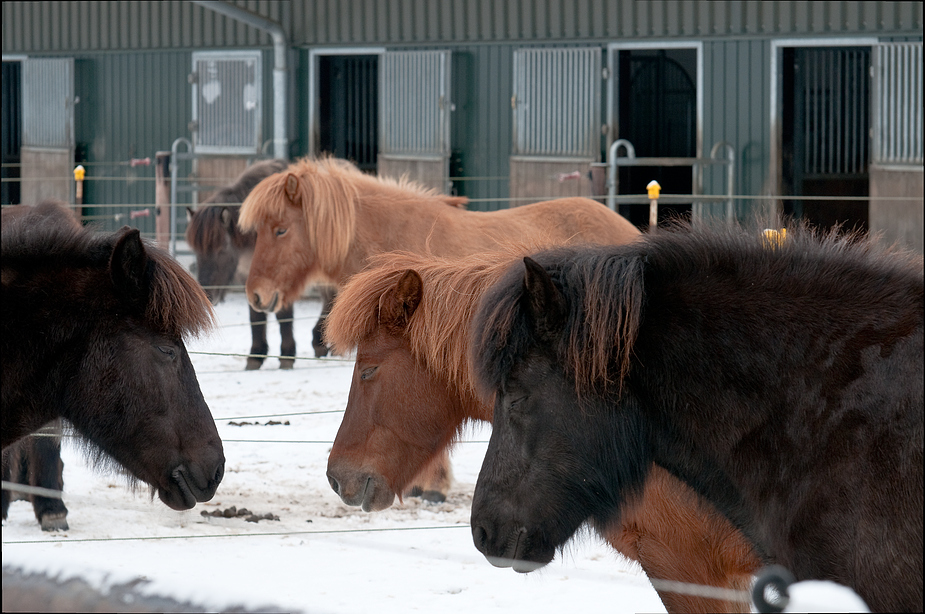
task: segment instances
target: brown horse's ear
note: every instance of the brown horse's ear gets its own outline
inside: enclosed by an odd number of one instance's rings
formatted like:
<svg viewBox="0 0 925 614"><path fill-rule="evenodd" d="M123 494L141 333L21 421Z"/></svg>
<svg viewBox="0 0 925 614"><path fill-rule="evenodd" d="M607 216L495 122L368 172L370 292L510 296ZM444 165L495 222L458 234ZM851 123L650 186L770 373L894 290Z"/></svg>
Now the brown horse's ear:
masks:
<svg viewBox="0 0 925 614"><path fill-rule="evenodd" d="M121 235L116 242L110 260L110 274L117 293L130 302L138 302L144 299L147 286L145 274L147 268L148 260L140 235L140 231L126 226L119 231Z"/></svg>
<svg viewBox="0 0 925 614"><path fill-rule="evenodd" d="M290 173L287 176L285 186L285 192L291 204L296 205L301 197L300 183L298 178L294 174Z"/></svg>
<svg viewBox="0 0 925 614"><path fill-rule="evenodd" d="M567 314L567 305L563 294L556 286L548 272L535 261L528 257L524 257L525 272L523 281L525 306L533 322L535 332L543 338L548 339L554 338L561 329Z"/></svg>
<svg viewBox="0 0 925 614"><path fill-rule="evenodd" d="M419 274L412 269L408 269L403 274L391 291L384 296L380 311L379 320L382 325L397 330L403 330L407 327L411 317L419 305L423 297L423 281Z"/></svg>

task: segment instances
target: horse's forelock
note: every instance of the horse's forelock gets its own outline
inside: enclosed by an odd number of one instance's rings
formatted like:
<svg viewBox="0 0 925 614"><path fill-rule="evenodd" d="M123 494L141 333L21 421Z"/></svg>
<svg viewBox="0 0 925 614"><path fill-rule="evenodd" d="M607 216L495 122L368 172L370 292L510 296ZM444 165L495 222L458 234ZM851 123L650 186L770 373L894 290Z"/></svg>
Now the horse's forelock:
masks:
<svg viewBox="0 0 925 614"><path fill-rule="evenodd" d="M227 230L221 217L224 207L216 206L201 206L198 210L194 213L187 227L186 236L188 243L194 251L206 254L214 254L221 250L224 245L227 234Z"/></svg>
<svg viewBox="0 0 925 614"><path fill-rule="evenodd" d="M146 252L152 264L148 300L145 310L145 318L152 327L170 336L181 337L200 334L211 330L215 324L215 315L210 302L203 289L182 266L165 252L146 243Z"/></svg>

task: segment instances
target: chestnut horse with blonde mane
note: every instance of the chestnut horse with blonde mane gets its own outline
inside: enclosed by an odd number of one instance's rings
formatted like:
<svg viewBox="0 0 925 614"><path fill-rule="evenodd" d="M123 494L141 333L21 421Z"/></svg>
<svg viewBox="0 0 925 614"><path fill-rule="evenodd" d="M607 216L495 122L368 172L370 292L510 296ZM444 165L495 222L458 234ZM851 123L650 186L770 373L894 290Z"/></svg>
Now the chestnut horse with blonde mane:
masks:
<svg viewBox="0 0 925 614"><path fill-rule="evenodd" d="M638 237L640 232L623 217L595 201L583 198L566 198L492 212L467 211L463 206L468 199L444 195L411 181L379 178L364 174L348 162L334 158L304 159L290 165L288 171L269 177L257 185L245 199L238 219L241 229L258 233L246 289L247 297L254 310L273 311L296 300L309 282L326 281L341 287L353 275L365 268L370 256L399 249L448 257L459 257L494 249L513 241L539 240L547 244L579 243L624 244ZM431 483L421 486L426 493L444 493L448 483L449 460L444 458Z"/></svg>
<svg viewBox="0 0 925 614"><path fill-rule="evenodd" d="M351 278L339 295L325 325L325 338L341 351L357 348L356 364L345 414L329 457L327 473L333 488L348 502L372 510L386 508L419 471L453 443L463 424L470 420L492 421L493 403L478 396L468 360L472 320L482 296L512 264L530 250L512 247L455 260L396 251L371 258L369 268ZM641 495L600 533L619 552L640 563L649 577L746 590L759 561L742 534L687 486L660 467L654 467ZM750 611L748 601L732 602L658 591L668 612Z"/></svg>

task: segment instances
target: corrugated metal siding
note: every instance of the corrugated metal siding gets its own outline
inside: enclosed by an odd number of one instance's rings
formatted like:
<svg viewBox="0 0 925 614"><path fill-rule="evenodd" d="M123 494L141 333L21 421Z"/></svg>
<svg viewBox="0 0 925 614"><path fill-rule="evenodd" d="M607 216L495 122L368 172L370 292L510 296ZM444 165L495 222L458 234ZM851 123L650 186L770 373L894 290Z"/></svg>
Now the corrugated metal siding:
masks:
<svg viewBox="0 0 925 614"><path fill-rule="evenodd" d="M881 164L896 164L921 165L923 161L923 47L922 43L892 43L875 46L874 51L873 131L874 139L874 161Z"/></svg>
<svg viewBox="0 0 925 614"><path fill-rule="evenodd" d="M770 80L770 48L764 41L740 41L704 42L704 82L703 155L708 157L715 142L724 141L730 143L736 150L735 189L736 194L762 194L768 178L770 130L769 88ZM726 175L725 167L717 165L704 170L703 194L724 194ZM725 216L725 205L721 203L704 204L704 215ZM742 220L750 217L753 206L750 201L736 203L737 214Z"/></svg>
<svg viewBox="0 0 925 614"><path fill-rule="evenodd" d="M239 0L232 3L283 25L291 45L415 44L575 40L582 39L629 39L730 36L807 36L858 33L921 35L923 23L921 2L753 2L749 1L699 2L692 0L622 0L614 2L603 0L461 0L454 2L432 0ZM3 53L55 52L99 50L270 46L270 35L188 2L58 1L46 2L6 1L2 3Z"/></svg>

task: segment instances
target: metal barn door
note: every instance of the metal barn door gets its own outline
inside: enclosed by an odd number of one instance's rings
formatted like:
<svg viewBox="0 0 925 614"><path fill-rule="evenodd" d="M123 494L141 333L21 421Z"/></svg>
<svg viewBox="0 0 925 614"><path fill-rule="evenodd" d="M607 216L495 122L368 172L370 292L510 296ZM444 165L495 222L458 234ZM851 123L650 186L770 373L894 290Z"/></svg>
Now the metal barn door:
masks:
<svg viewBox="0 0 925 614"><path fill-rule="evenodd" d="M826 198L785 203L785 212L822 227L844 224L847 228L857 227L866 228L868 220L867 202L862 200L839 199L838 197L863 197L869 194L868 172L871 154L871 98L870 81L871 47L836 47L832 48L796 48L784 50L784 72L783 163L785 190L790 189L794 195Z"/></svg>
<svg viewBox="0 0 925 614"><path fill-rule="evenodd" d="M601 154L601 87L602 81L601 48L529 49L515 51L513 61L513 145L510 163L510 197L529 201L569 196L591 196L591 184L588 177L591 162L597 162Z"/></svg>
<svg viewBox="0 0 925 614"><path fill-rule="evenodd" d="M379 70L379 139L378 172L380 176L399 177L403 175L444 192L449 191L450 125L452 106L450 88L451 52L447 51L384 52L380 57Z"/></svg>
<svg viewBox="0 0 925 614"><path fill-rule="evenodd" d="M195 148L197 153L255 155L260 151L262 135L262 96L261 51L232 51L212 52L193 52L192 94L192 113Z"/></svg>
<svg viewBox="0 0 925 614"><path fill-rule="evenodd" d="M320 57L318 63L318 88L319 96L318 147L320 152L351 161L364 172L376 172L378 159L378 77L379 55L331 55Z"/></svg>
<svg viewBox="0 0 925 614"><path fill-rule="evenodd" d="M22 61L22 96L21 203L34 204L46 198L54 198L70 203L72 199L74 156L74 58L26 59Z"/></svg>

